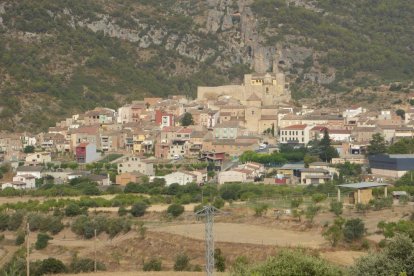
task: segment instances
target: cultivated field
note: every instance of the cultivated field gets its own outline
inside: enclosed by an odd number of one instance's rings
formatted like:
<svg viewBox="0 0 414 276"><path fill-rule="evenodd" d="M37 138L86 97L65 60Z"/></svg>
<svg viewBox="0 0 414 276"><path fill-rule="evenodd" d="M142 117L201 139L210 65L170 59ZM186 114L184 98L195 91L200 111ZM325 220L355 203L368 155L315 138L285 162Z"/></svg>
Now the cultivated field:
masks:
<svg viewBox="0 0 414 276"><path fill-rule="evenodd" d="M126 234L121 234L111 239L104 233L99 235L97 241L93 239L87 240L77 236L70 230L71 218L65 218L64 223L67 227L49 241L49 245L44 250L36 250L32 247L30 260L38 260L53 257L61 260L68 265L75 256L85 258L93 258L95 247L97 251L97 259L106 265L107 272L93 275L126 275L160 276L169 275L205 275L197 272L181 273L172 272L176 256L181 253L188 254L192 265L204 266L205 246L203 221L198 221L195 217L193 211L195 204L184 205L186 212L175 220L165 215L168 205L152 205L144 216L139 218L131 218L135 223L143 222L148 231L143 237L135 227ZM326 209L319 213L315 218L313 226L309 225L304 217L301 221L286 214L276 220L273 209L269 209L263 216L255 216L253 210L246 203L237 203L224 207L225 214L217 217L214 226L215 247L220 248L226 259L226 267L231 267L237 257L244 256L253 262L263 261L270 256L274 255L283 247L300 247L318 251L322 257L333 263L344 266L352 265L356 259L368 253L344 245L333 249L322 236L323 226L327 223L331 224L336 217ZM368 234L367 238L374 246L370 248L375 250L375 244L383 239L383 235L375 233L380 220L396 221L409 215L413 210L412 204L379 211L370 211L366 214L360 214L349 208L344 208L343 216L347 218L360 217L364 220ZM5 238L0 247L0 266L9 261L18 247L14 245L16 232L5 231ZM164 272L156 273L142 273L143 263L153 257L161 259ZM118 208L114 207L107 208L90 208L91 215L95 215L95 211L113 217L117 216ZM0 198L4 202L26 201L30 198ZM34 245L38 232L32 232L30 236L30 243ZM42 201L47 198L35 198ZM113 198L112 194L104 197ZM91 275L93 274L76 274L80 275Z"/></svg>
<svg viewBox="0 0 414 276"><path fill-rule="evenodd" d="M319 248L326 242L317 230L305 231L299 231L279 229L261 226L231 223L214 223L214 233L215 241L219 242L242 243L246 243L260 245L272 245L282 247L296 247ZM150 230L152 231L169 233L188 237L201 240L204 240L204 224L181 224L177 225L167 226L151 229Z"/></svg>

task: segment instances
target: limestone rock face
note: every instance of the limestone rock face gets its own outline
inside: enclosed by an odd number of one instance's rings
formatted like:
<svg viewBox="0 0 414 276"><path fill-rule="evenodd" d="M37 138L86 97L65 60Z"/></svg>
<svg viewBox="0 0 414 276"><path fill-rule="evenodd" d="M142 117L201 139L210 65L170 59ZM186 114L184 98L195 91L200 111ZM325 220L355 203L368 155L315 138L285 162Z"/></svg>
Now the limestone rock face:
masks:
<svg viewBox="0 0 414 276"><path fill-rule="evenodd" d="M157 46L176 51L181 56L203 62L215 56L214 62L218 67L228 68L236 64L248 64L255 71L259 73L289 69L294 64L300 64L311 54L312 50L298 47L284 48L277 45L269 46L263 46L264 42L258 30L258 20L250 8L251 0L207 0L204 4L196 6L202 15L202 24L189 33L179 35L175 32L170 32L167 27L156 25L148 25L138 18L133 17L132 27L124 27L117 24L116 20L106 13L98 15L99 19L89 22L82 20L75 22L76 25L85 26L95 32L101 31L106 35L136 43L138 47L144 49L153 46ZM205 42L204 32L218 38L218 44L210 45ZM172 9L181 12L190 17L190 10L178 5L178 3ZM66 10L66 14L71 12ZM0 14L2 7L0 5Z"/></svg>

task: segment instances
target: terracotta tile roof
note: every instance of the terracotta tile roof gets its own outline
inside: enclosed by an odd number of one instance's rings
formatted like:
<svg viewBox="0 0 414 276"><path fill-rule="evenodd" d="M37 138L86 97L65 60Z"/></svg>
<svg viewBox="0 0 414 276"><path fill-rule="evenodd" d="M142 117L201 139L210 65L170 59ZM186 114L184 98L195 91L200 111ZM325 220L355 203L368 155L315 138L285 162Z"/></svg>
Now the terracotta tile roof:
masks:
<svg viewBox="0 0 414 276"><path fill-rule="evenodd" d="M78 147L86 147L90 144L88 143L81 143L76 146Z"/></svg>
<svg viewBox="0 0 414 276"><path fill-rule="evenodd" d="M283 128L280 130L303 130L308 126L304 124L300 125L294 125Z"/></svg>
<svg viewBox="0 0 414 276"><path fill-rule="evenodd" d="M177 133L190 134L193 132L193 129L189 128L183 128L179 130L178 129Z"/></svg>
<svg viewBox="0 0 414 276"><path fill-rule="evenodd" d="M261 101L261 99L254 93L250 95L247 99L247 101Z"/></svg>

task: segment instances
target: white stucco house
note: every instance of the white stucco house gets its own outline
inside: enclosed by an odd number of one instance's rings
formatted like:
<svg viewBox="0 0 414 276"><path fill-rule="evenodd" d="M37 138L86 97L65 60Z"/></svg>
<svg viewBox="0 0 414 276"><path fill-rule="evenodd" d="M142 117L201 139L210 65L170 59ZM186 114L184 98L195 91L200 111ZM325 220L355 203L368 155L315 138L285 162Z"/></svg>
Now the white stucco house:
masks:
<svg viewBox="0 0 414 276"><path fill-rule="evenodd" d="M38 179L42 177L42 175L43 167L37 166L21 166L16 169L17 175L15 176L30 175L31 175Z"/></svg>

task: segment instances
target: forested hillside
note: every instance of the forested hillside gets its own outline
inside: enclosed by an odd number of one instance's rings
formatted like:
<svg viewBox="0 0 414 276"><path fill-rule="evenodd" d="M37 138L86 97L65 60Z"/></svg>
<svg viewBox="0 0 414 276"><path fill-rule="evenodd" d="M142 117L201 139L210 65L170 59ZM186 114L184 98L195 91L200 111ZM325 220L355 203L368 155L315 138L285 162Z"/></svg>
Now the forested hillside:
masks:
<svg viewBox="0 0 414 276"><path fill-rule="evenodd" d="M276 52L280 55L280 69L285 71L292 85L296 99L324 91L347 93L355 87L371 87L392 82L404 82L398 90L409 91L414 74L414 18L414 2L407 0L320 0L316 1L268 0L209 0L203 1L179 0L27 0L15 1L9 0L0 2L0 130L24 130L45 129L59 119L73 113L97 106L115 107L128 101L150 95L163 96L179 93L194 97L197 85L215 85L240 81L243 74L253 69L270 70Z"/></svg>

